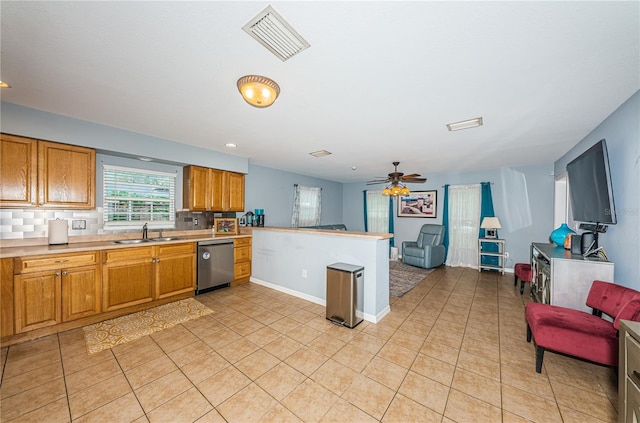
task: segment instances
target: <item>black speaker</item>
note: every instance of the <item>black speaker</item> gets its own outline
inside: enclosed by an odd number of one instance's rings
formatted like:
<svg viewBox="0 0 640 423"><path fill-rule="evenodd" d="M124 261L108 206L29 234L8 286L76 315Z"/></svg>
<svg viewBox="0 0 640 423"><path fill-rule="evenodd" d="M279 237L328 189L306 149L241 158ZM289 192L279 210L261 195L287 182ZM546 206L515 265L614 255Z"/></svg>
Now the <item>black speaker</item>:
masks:
<svg viewBox="0 0 640 423"><path fill-rule="evenodd" d="M581 236L579 235L574 234L570 234L571 240L571 253L574 254L582 254L581 245Z"/></svg>
<svg viewBox="0 0 640 423"><path fill-rule="evenodd" d="M581 254L584 254L590 250L598 247L597 242L596 234L593 232L584 232L581 236Z"/></svg>

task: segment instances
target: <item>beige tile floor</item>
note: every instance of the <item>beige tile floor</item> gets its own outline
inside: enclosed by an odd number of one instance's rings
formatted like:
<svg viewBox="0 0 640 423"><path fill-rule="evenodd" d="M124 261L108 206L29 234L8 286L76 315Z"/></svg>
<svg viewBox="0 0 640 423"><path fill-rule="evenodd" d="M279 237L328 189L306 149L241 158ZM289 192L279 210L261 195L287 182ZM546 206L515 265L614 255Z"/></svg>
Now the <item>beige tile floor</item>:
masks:
<svg viewBox="0 0 640 423"><path fill-rule="evenodd" d="M327 323L323 307L255 284L223 289L196 297L216 313L93 355L87 356L81 328L1 350L2 376L0 421L75 422L165 421L170 422L502 422L614 422L617 418L617 392L614 371L547 352L542 375L534 371L534 347L525 340L524 306L529 299L513 287L513 276L467 269L439 268L402 298L392 297L391 313L376 325L365 322L351 330Z"/></svg>

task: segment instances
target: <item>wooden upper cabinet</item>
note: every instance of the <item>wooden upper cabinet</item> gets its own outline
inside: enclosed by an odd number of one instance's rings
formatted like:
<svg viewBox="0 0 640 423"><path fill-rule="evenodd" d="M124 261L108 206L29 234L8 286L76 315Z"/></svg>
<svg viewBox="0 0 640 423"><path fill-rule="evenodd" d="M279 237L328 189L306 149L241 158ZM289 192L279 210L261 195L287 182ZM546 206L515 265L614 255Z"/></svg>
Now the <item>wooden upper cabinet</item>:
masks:
<svg viewBox="0 0 640 423"><path fill-rule="evenodd" d="M37 140L9 135L5 134L1 134L0 145L0 207L17 207L24 208L36 206L37 198Z"/></svg>
<svg viewBox="0 0 640 423"><path fill-rule="evenodd" d="M244 212L244 174L195 166L185 166L184 173L183 206L192 211L237 212Z"/></svg>
<svg viewBox="0 0 640 423"><path fill-rule="evenodd" d="M245 176L242 174L231 172L225 172L226 181L222 185L227 188L227 193L222 196L226 200L226 204L223 204L224 211L231 211L240 212L244 211L244 180Z"/></svg>
<svg viewBox="0 0 640 423"><path fill-rule="evenodd" d="M211 210L216 211L224 211L224 192L223 185L225 181L224 176L226 172L220 170L214 169L210 169L211 179L211 185L210 189L211 197Z"/></svg>
<svg viewBox="0 0 640 423"><path fill-rule="evenodd" d="M183 206L193 211L206 211L210 209L210 196L209 192L210 178L209 168L194 166L185 166L183 170L183 183L184 187L183 192Z"/></svg>
<svg viewBox="0 0 640 423"><path fill-rule="evenodd" d="M73 146L50 142L40 141L38 147L38 165L40 206L51 208L67 208L88 209L95 208L95 149Z"/></svg>
<svg viewBox="0 0 640 423"><path fill-rule="evenodd" d="M39 207L73 209L95 209L95 149L38 140L5 134L1 134L0 164L0 208L20 208Z"/></svg>

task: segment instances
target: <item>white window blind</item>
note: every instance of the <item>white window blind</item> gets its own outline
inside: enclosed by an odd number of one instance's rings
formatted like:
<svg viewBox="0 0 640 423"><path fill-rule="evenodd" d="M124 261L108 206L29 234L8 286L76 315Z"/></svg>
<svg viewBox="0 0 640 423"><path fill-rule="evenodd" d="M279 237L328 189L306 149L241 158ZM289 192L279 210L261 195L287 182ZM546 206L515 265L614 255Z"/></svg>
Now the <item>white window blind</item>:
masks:
<svg viewBox="0 0 640 423"><path fill-rule="evenodd" d="M149 227L175 227L175 196L176 174L171 173L124 167L104 164L103 180L104 192L104 201L103 220L105 228L128 227L137 227L147 223Z"/></svg>

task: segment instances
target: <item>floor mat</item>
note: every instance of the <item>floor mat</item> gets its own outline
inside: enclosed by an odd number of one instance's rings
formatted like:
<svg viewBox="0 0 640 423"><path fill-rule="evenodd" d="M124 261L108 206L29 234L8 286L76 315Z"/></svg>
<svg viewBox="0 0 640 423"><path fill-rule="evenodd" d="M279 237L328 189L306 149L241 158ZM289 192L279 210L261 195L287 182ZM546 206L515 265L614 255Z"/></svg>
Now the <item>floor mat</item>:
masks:
<svg viewBox="0 0 640 423"><path fill-rule="evenodd" d="M408 265L396 260L390 260L389 265L389 285L390 295L400 297L413 288L425 278L430 273L435 269L426 269Z"/></svg>
<svg viewBox="0 0 640 423"><path fill-rule="evenodd" d="M88 354L92 354L139 338L196 318L213 313L211 309L193 298L188 298L181 300L113 319L86 326L83 329Z"/></svg>

